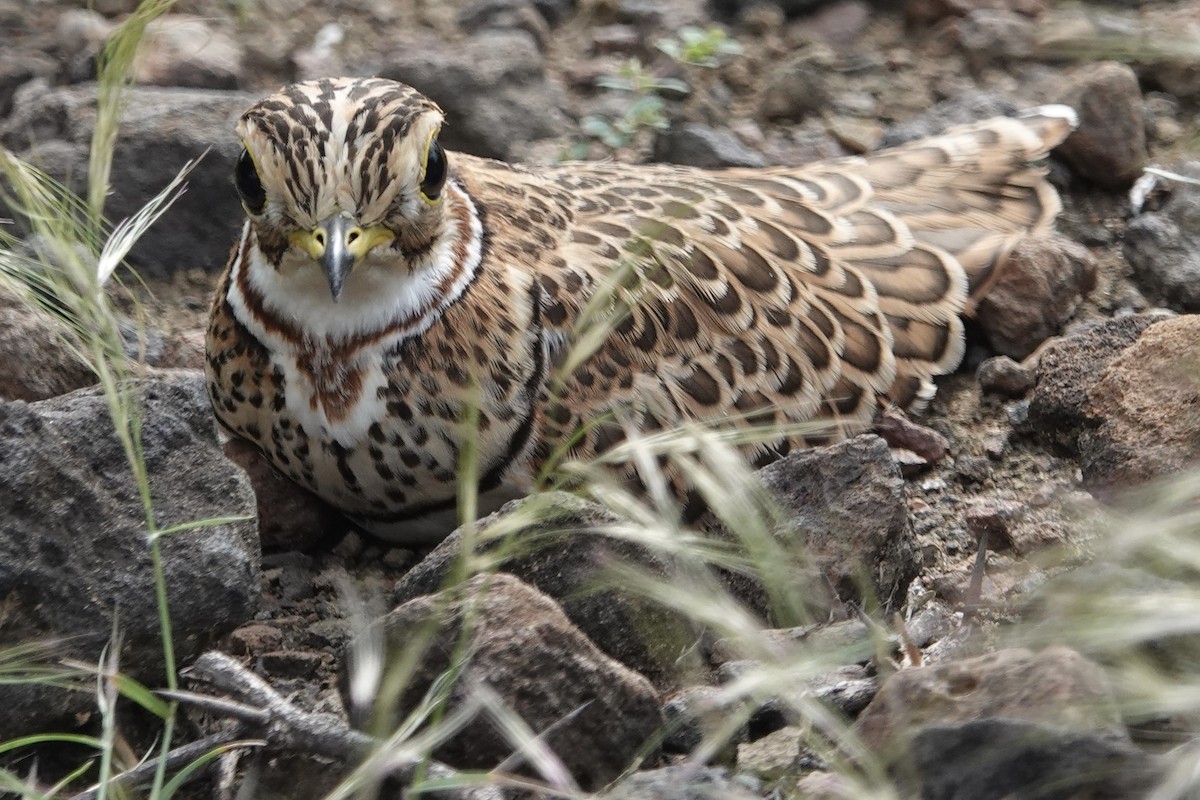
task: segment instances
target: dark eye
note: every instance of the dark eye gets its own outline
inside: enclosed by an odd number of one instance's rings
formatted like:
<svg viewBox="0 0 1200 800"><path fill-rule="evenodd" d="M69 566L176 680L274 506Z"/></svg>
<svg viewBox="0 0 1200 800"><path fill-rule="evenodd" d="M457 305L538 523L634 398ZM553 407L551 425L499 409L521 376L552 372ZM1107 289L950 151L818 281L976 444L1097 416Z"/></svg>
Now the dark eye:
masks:
<svg viewBox="0 0 1200 800"><path fill-rule="evenodd" d="M437 199L440 195L446 179L447 171L446 157L443 149L437 141L433 140L430 145L425 168L425 174L420 185L420 189L425 198L432 201Z"/></svg>
<svg viewBox="0 0 1200 800"><path fill-rule="evenodd" d="M254 163L247 150L243 149L237 161L235 172L235 182L237 189L246 208L251 214L257 215L262 213L266 204L266 195Z"/></svg>

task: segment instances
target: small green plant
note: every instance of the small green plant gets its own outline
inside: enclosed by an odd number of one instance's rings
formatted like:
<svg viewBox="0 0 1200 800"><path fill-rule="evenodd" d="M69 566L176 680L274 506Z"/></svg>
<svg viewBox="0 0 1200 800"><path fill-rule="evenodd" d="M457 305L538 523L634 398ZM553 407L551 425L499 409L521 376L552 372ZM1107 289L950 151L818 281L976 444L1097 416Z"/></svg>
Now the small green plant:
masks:
<svg viewBox="0 0 1200 800"><path fill-rule="evenodd" d="M684 26L677 31L676 38L664 37L655 42L656 47L676 62L681 64L712 69L719 66L723 57L728 56L740 55L743 51L740 43L733 39L722 29L718 27L701 28L696 26Z"/></svg>
<svg viewBox="0 0 1200 800"><path fill-rule="evenodd" d="M692 93L692 87L686 80L656 73L635 57L621 64L616 74L602 77L596 82L601 88L630 94L630 102L619 117L611 118L600 115L588 115L581 120L580 127L583 134L613 150L628 146L642 131L666 129L669 125L665 98L671 96L685 97ZM719 66L724 57L740 54L743 48L718 27L704 28L686 26L679 29L675 37L666 37L656 41L654 45L675 63L687 68L713 69ZM568 152L571 157L581 157L586 154L586 142L579 142Z"/></svg>
<svg viewBox="0 0 1200 800"><path fill-rule="evenodd" d="M662 93L668 92L686 95L690 90L689 85L680 79L655 75L636 58L632 58L622 64L615 75L602 77L598 82L601 87L630 94L632 99L622 116L616 119L609 119L599 115L588 115L581 122L581 129L585 135L600 141L609 148L616 149L626 146L632 141L639 131L653 129L658 130L665 129L669 124Z"/></svg>

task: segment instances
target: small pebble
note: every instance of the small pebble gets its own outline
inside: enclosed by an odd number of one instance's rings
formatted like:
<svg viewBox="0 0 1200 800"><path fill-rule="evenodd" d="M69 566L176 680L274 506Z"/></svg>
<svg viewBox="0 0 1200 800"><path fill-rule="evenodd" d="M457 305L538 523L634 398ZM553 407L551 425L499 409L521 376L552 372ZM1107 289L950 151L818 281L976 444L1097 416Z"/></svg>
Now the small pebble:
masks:
<svg viewBox="0 0 1200 800"><path fill-rule="evenodd" d="M986 359L976 371L976 379L984 393L992 393L1014 398L1024 396L1035 384L1035 375L1033 371L1009 357L1001 355Z"/></svg>

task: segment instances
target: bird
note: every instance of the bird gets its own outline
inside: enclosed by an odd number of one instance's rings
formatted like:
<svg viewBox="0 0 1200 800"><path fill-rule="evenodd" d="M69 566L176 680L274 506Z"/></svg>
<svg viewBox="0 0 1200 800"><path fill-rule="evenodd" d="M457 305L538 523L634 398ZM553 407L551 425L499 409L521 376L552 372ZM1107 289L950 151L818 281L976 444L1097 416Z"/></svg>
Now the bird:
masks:
<svg viewBox="0 0 1200 800"><path fill-rule="evenodd" d="M275 468L378 537L407 544L436 541L452 529L460 469L470 456L482 496L503 499L531 491L542 468L558 453L587 463L611 452L632 431L664 431L691 423L763 428L761 437L742 446L748 461L763 465L795 448L868 429L882 408L917 409L934 395L933 377L953 371L964 355L964 317L999 278L1011 251L1023 238L1051 233L1062 202L1047 178L1046 155L1076 127L1072 109L1054 105L962 126L890 149L801 165L709 170L678 165L581 162L526 167L449 151L438 142L445 117L435 102L408 85L380 78L349 77L297 82L254 104L235 123L242 147L233 179L246 218L214 295L206 338L206 383L217 419L231 434L255 444ZM569 356L597 317L608 321L580 358ZM828 422L823 438L795 432L814 419Z"/></svg>

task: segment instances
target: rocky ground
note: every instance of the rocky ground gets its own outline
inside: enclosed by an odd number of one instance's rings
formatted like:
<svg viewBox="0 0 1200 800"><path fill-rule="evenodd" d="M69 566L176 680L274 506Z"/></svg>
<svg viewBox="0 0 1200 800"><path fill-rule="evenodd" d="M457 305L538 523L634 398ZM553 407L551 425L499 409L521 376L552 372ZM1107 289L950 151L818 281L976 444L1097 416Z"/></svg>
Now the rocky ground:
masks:
<svg viewBox="0 0 1200 800"><path fill-rule="evenodd" d="M1138 797L1159 749L1126 726L1101 668L1070 648L1002 649L998 634L1060 565L1087 558L1104 506L1126 490L1193 464L1199 452L1200 304L1200 192L1174 180L1135 184L1147 164L1200 177L1195 131L1200 110L1200 5L1188 2L1067 4L1033 0L801 1L482 0L441 2L182 1L150 28L119 140L107 213L119 220L153 196L187 160L204 155L183 197L130 256L143 280L113 291L120 309L147 326L127 344L145 364L143 435L159 527L242 513L253 518L167 538L164 549L178 662L185 666L213 647L265 679L278 698L229 685L230 663L204 660L192 672L207 688L344 718L354 596L392 611L379 626L396 645L417 637L462 544L457 533L430 553L388 546L359 533L278 477L242 447L218 441L200 379L205 306L242 216L229 176L238 151L231 122L255 98L290 80L338 74L378 74L414 84L447 110L446 147L514 161L552 162L567 156L716 166L790 164L875 150L961 123L1048 102L1068 102L1080 112L1081 128L1054 156L1051 176L1065 198L1059 231L1075 245L1033 243L979 313L962 370L944 380L921 422L947 439L948 455L935 462L868 436L787 459L761 475L789 513L780 541L802 539L817 557L808 612L824 624L773 630L774 641L847 655L806 684L807 692L846 713L872 749L904 741L906 791L941 798L1032 796L1030 788L1085 774L1081 797ZM474 659L452 695L462 705L474 680L487 683L537 731L565 718L548 740L583 790L605 788L641 753L642 769L607 791L612 798L838 797L837 779L808 744L795 706L777 698L758 705L711 769L682 769L704 734L705 709L756 662L689 619L663 616L619 589L580 592L615 555L670 576L661 556L581 533L610 519L603 509L565 497L539 532L552 546L512 557L474 610L452 601L403 701L410 706L447 663L465 614L475 614ZM95 380L62 348L53 323L0 293L0 645L69 635L68 655L94 659L120 613L122 669L157 686L163 668L139 503ZM96 53L133 3L95 0L87 12L64 2L0 0L0 142L70 183L84 175L94 114ZM331 746L300 737L260 758L257 797L316 798L335 786L362 742ZM0 741L38 730L97 729L95 695L1 685ZM687 45L684 26L716 24L741 46L710 66L680 63L655 45L663 37ZM491 769L512 747L481 721L436 751L452 767ZM904 641L880 658L857 606L902 612ZM81 760L80 751L39 752L43 779ZM763 588L730 579L731 592L763 610ZM132 746L143 746L145 719L124 711ZM610 86L624 75L657 84L637 93ZM674 723L659 749L640 750L665 719ZM214 731L215 722L189 715L185 736ZM633 120L628 108L638 100L662 116ZM4 765L28 775L32 757L21 753ZM192 789L208 797L216 776Z"/></svg>

